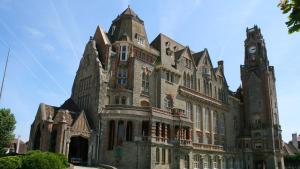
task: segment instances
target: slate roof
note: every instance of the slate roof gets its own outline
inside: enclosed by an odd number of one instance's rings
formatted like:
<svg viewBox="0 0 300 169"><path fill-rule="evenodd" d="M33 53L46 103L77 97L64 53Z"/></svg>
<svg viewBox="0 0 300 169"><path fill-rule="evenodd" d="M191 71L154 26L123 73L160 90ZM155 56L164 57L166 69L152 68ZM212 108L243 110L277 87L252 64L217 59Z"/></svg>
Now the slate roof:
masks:
<svg viewBox="0 0 300 169"><path fill-rule="evenodd" d="M290 143L284 143L283 149L284 155L288 155L291 156L297 154L299 154L300 152L300 150L293 145L292 142L288 142Z"/></svg>
<svg viewBox="0 0 300 169"><path fill-rule="evenodd" d="M196 65L198 65L198 64L202 57L205 51L204 50L196 53L195 53L192 55L194 59Z"/></svg>

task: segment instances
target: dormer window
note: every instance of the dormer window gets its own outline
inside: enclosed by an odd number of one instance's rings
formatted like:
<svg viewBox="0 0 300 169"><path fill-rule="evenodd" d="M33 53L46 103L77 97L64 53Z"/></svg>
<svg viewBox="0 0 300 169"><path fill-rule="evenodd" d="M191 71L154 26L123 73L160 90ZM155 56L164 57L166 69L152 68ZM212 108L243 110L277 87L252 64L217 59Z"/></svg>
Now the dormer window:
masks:
<svg viewBox="0 0 300 169"><path fill-rule="evenodd" d="M128 46L126 45L121 45L120 48L120 60L123 61L127 61L128 53Z"/></svg>
<svg viewBox="0 0 300 169"><path fill-rule="evenodd" d="M145 45L145 41L143 37L139 35L136 36L137 40L137 43L143 46Z"/></svg>
<svg viewBox="0 0 300 169"><path fill-rule="evenodd" d="M190 69L191 69L192 61L190 59L186 58L185 59L185 66Z"/></svg>

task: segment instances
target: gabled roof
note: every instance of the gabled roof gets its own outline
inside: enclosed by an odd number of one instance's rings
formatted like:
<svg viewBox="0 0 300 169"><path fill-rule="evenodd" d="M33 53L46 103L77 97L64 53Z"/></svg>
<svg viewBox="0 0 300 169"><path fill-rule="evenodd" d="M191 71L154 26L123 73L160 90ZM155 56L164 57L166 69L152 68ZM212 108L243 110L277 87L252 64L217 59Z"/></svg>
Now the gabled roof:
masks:
<svg viewBox="0 0 300 169"><path fill-rule="evenodd" d="M194 57L195 64L198 65L199 63L199 62L203 56L203 55L205 51L205 50L198 52L193 54L192 56Z"/></svg>
<svg viewBox="0 0 300 169"><path fill-rule="evenodd" d="M84 111L81 111L78 116L77 119L74 120L72 124L72 127L76 129L82 129L80 130L90 131L91 129L91 128L88 121Z"/></svg>

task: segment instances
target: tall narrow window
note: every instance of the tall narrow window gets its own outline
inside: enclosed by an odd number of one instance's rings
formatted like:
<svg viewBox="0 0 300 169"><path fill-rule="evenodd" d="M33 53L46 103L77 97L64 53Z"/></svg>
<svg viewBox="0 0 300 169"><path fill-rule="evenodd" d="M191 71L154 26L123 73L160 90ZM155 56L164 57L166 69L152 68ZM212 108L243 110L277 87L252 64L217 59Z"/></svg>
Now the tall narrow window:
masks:
<svg viewBox="0 0 300 169"><path fill-rule="evenodd" d="M185 71L183 77L184 86L187 87L186 75Z"/></svg>
<svg viewBox="0 0 300 169"><path fill-rule="evenodd" d="M125 132L124 127L124 122L123 121L119 121L118 123L118 127L117 140L118 145L122 145L123 144L123 140Z"/></svg>
<svg viewBox="0 0 300 169"><path fill-rule="evenodd" d="M173 108L173 101L171 96L169 95L167 95L164 100L164 105L165 109L170 110Z"/></svg>
<svg viewBox="0 0 300 169"><path fill-rule="evenodd" d="M220 122L219 126L220 126L219 130L220 134L223 134L224 136L225 132L225 120L223 112L222 114L221 112L219 118Z"/></svg>
<svg viewBox="0 0 300 169"><path fill-rule="evenodd" d="M218 119L218 114L219 113L215 112L213 114L213 121L214 133L218 133L218 122L219 124Z"/></svg>
<svg viewBox="0 0 300 169"><path fill-rule="evenodd" d="M189 169L189 157L190 156L186 155L184 157L184 169Z"/></svg>
<svg viewBox="0 0 300 169"><path fill-rule="evenodd" d="M163 147L162 149L162 163L165 164L166 160L166 151Z"/></svg>
<svg viewBox="0 0 300 169"><path fill-rule="evenodd" d="M191 119L192 115L192 106L191 102L186 102L186 113L185 113L187 118L190 119Z"/></svg>
<svg viewBox="0 0 300 169"><path fill-rule="evenodd" d="M192 74L191 76L191 84L190 88L194 89L194 78Z"/></svg>
<svg viewBox="0 0 300 169"><path fill-rule="evenodd" d="M132 122L130 121L127 122L126 131L126 141L133 141L133 137L132 139L133 133L132 135L133 131L132 132L133 129Z"/></svg>
<svg viewBox="0 0 300 169"><path fill-rule="evenodd" d="M142 135L143 137L147 137L149 134L149 121L142 121Z"/></svg>
<svg viewBox="0 0 300 169"><path fill-rule="evenodd" d="M122 46L120 46L120 52L121 50L120 55L120 60L123 61L127 61L127 57L128 51L127 53L128 47L129 46L124 45Z"/></svg>
<svg viewBox="0 0 300 169"><path fill-rule="evenodd" d="M117 76L118 78L118 84L121 85L126 85L127 83L127 69L125 68L119 68Z"/></svg>
<svg viewBox="0 0 300 169"><path fill-rule="evenodd" d="M120 104L120 98L121 97L117 96L115 98L115 104Z"/></svg>
<svg viewBox="0 0 300 169"><path fill-rule="evenodd" d="M108 142L109 146L108 144L108 150L112 150L114 146L115 131L115 123L112 119L112 121L110 121L109 126L109 138Z"/></svg>
<svg viewBox="0 0 300 169"><path fill-rule="evenodd" d="M160 161L160 150L157 146L156 151L156 163L159 163Z"/></svg>
<svg viewBox="0 0 300 169"><path fill-rule="evenodd" d="M205 111L205 122L204 127L205 125L205 131L209 131L209 111L206 107L204 111Z"/></svg>
<svg viewBox="0 0 300 169"><path fill-rule="evenodd" d="M190 76L191 75L187 74L187 87L190 88Z"/></svg>
<svg viewBox="0 0 300 169"><path fill-rule="evenodd" d="M142 91L146 93L150 92L149 91L149 75L144 72L142 74Z"/></svg>
<svg viewBox="0 0 300 169"><path fill-rule="evenodd" d="M196 115L196 121L195 125L196 123L196 128L199 129L201 129L201 122L202 110L200 106L197 106Z"/></svg>
<svg viewBox="0 0 300 169"><path fill-rule="evenodd" d="M124 105L128 104L127 103L127 99L126 96L122 96L121 100L121 104Z"/></svg>

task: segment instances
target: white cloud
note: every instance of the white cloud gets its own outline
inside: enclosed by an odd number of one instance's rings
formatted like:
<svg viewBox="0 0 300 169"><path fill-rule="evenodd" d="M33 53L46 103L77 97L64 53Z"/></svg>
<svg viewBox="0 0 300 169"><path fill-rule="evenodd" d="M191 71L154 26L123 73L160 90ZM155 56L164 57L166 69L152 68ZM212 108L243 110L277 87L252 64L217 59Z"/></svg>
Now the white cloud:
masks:
<svg viewBox="0 0 300 169"><path fill-rule="evenodd" d="M25 31L32 37L35 38L43 38L45 36L44 33L43 33L37 29L33 27L29 26L24 26Z"/></svg>

